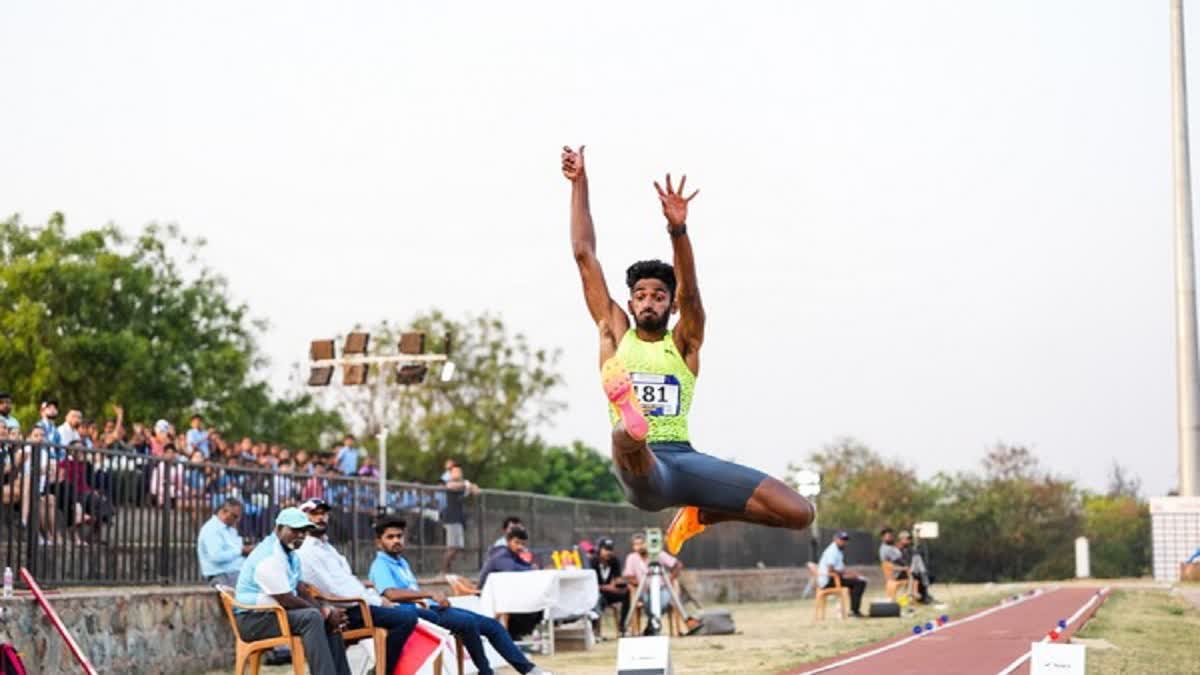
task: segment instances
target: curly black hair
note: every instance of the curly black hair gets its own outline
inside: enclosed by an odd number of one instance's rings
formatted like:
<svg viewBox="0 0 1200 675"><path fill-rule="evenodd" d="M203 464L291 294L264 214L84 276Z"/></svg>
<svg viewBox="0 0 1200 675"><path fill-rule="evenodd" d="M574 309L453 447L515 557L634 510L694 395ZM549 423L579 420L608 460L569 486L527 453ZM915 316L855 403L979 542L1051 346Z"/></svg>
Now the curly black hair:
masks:
<svg viewBox="0 0 1200 675"><path fill-rule="evenodd" d="M626 283L631 292L639 280L650 278L661 280L666 286L673 299L676 288L676 279L673 266L657 259L636 262L627 269L626 276Z"/></svg>

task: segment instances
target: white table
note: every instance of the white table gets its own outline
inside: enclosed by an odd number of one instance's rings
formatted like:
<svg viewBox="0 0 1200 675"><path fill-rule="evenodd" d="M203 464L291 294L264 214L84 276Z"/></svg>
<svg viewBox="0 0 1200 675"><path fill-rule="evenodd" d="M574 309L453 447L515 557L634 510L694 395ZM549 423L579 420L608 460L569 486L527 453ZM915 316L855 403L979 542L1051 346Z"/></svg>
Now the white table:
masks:
<svg viewBox="0 0 1200 675"><path fill-rule="evenodd" d="M538 570L519 572L497 572L489 574L480 598L480 612L494 617L501 614L530 613L542 611L549 625L551 650L553 647L553 620L584 615L595 606L599 598L599 588L595 572L589 569L565 569L561 570Z"/></svg>

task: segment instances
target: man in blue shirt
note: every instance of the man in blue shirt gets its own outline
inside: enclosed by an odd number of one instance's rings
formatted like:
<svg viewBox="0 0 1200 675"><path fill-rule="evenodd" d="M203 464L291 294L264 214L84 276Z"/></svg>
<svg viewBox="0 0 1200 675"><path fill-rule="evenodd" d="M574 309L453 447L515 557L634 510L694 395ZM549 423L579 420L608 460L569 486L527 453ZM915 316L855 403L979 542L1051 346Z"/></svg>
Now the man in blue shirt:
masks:
<svg viewBox="0 0 1200 675"><path fill-rule="evenodd" d="M301 563L295 551L302 545L307 533L314 526L298 508L282 509L275 521L275 532L256 546L242 566L236 587L236 599L243 604L278 604L285 609L290 631L302 639L305 658L313 675L350 675L341 633L348 620L344 611L330 605L322 605L313 599L306 585L301 582ZM236 619L240 635L248 641L277 637L281 634L275 612L237 610Z"/></svg>
<svg viewBox="0 0 1200 675"><path fill-rule="evenodd" d="M851 599L851 615L858 618L863 617L860 610L862 597L865 591L866 580L855 573L846 569L843 550L850 535L844 531L838 531L833 540L823 553L818 564L818 583L823 588L829 588L835 585L835 576L841 578L841 585L850 589Z"/></svg>
<svg viewBox="0 0 1200 675"><path fill-rule="evenodd" d="M194 414L190 420L190 428L187 432L186 436L186 440L188 448L188 455L197 450L201 451L206 460L210 458L210 448L209 433L203 429L203 420L202 416L198 414Z"/></svg>
<svg viewBox="0 0 1200 675"><path fill-rule="evenodd" d="M395 517L382 520L375 525L378 553L369 570L369 579L387 600L399 603L414 603L420 601L429 601L429 608L417 608L417 616L442 627L459 636L481 675L490 675L494 672L489 665L480 636L486 637L499 654L519 673L543 675L542 671L529 661L513 641L503 626L495 619L461 609L451 607L447 598L442 594L421 591L412 570L402 555L405 545L406 521Z"/></svg>
<svg viewBox="0 0 1200 675"><path fill-rule="evenodd" d="M253 547L244 545L236 527L242 513L242 502L235 498L227 498L212 517L200 529L198 538L197 553L201 575L212 585L234 586L237 582L244 557L252 551Z"/></svg>
<svg viewBox="0 0 1200 675"><path fill-rule="evenodd" d="M8 430L15 430L19 431L20 427L19 421L15 417L11 417L12 399L10 394L6 392L0 392L0 426L4 427Z"/></svg>
<svg viewBox="0 0 1200 675"><path fill-rule="evenodd" d="M337 469L342 475L349 476L354 476L357 471L359 455L358 450L354 447L355 439L353 435L347 434L344 438L342 446L338 449L335 459L335 465Z"/></svg>
<svg viewBox="0 0 1200 675"><path fill-rule="evenodd" d="M62 441L57 426L53 420L57 417L58 409L58 401L52 398L47 398L41 402L39 407L40 419L35 425L43 429L45 433L45 442L54 445L61 445ZM53 449L52 454L59 459L59 451Z"/></svg>

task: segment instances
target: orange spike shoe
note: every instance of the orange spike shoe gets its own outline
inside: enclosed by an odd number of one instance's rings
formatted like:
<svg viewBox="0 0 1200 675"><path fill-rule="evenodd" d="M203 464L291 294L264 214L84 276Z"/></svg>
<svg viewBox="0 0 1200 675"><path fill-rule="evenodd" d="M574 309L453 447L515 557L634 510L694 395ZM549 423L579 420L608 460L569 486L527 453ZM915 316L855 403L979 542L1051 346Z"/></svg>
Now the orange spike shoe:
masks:
<svg viewBox="0 0 1200 675"><path fill-rule="evenodd" d="M694 506L686 506L679 509L671 521L665 536L665 544L669 554L676 555L680 551L685 541L702 532L706 529L706 525L702 524L699 519L699 508Z"/></svg>
<svg viewBox="0 0 1200 675"><path fill-rule="evenodd" d="M636 441L643 441L649 433L649 425L637 401L631 379L620 359L615 356L606 361L602 367L602 383L607 397L612 405L617 411L627 434Z"/></svg>

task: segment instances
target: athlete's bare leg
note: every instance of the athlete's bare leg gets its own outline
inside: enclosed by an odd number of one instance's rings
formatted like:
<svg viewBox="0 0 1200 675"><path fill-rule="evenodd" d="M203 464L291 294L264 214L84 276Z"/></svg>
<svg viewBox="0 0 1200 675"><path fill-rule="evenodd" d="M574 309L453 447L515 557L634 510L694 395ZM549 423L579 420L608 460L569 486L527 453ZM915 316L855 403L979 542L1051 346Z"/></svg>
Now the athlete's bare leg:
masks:
<svg viewBox="0 0 1200 675"><path fill-rule="evenodd" d="M623 424L618 422L612 433L612 456L614 463L620 469L636 476L643 476L649 474L656 459L645 440L637 440L633 438L626 432Z"/></svg>
<svg viewBox="0 0 1200 675"><path fill-rule="evenodd" d="M806 528L812 523L815 513L813 505L805 498L777 479L769 477L763 480L753 492L742 513L733 513L701 509L699 513L699 521L705 525L731 521L746 522L768 526L799 530Z"/></svg>

